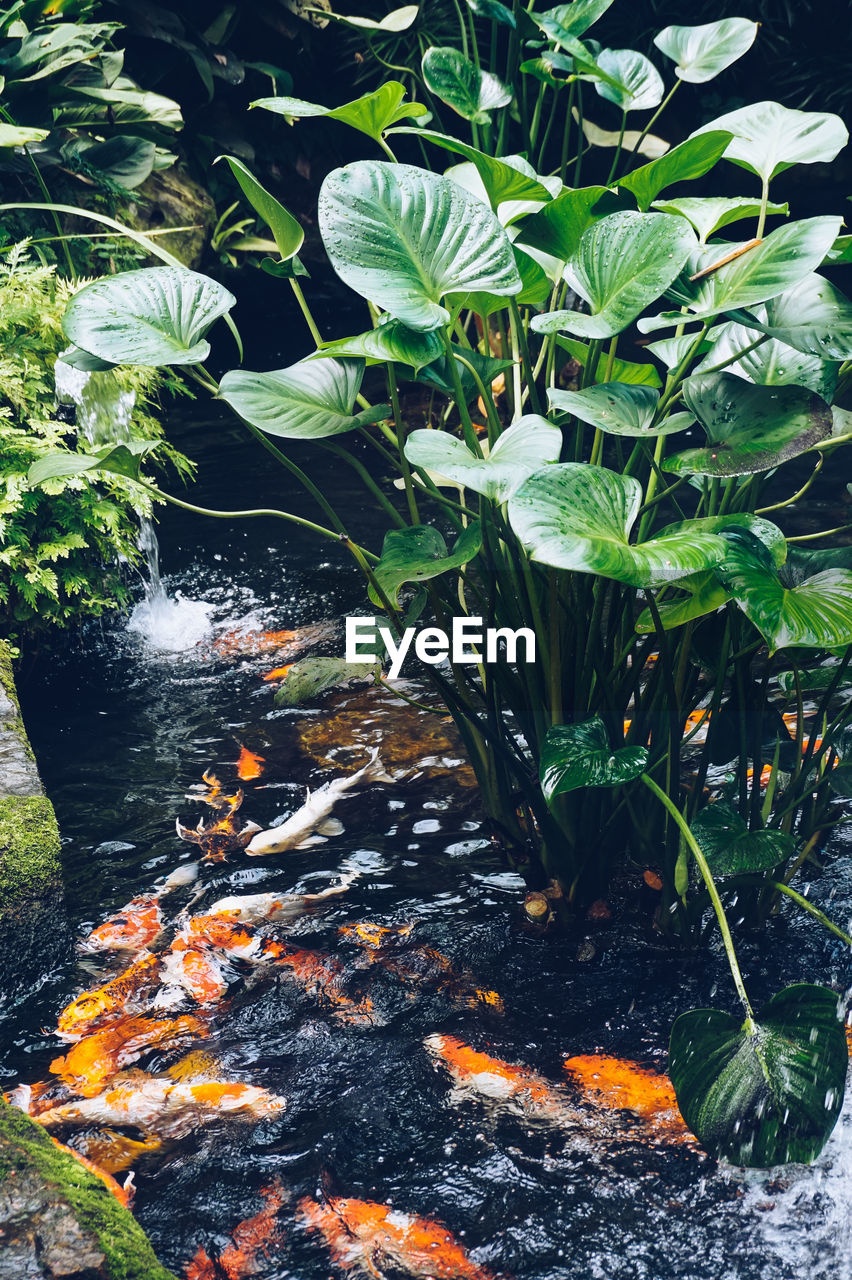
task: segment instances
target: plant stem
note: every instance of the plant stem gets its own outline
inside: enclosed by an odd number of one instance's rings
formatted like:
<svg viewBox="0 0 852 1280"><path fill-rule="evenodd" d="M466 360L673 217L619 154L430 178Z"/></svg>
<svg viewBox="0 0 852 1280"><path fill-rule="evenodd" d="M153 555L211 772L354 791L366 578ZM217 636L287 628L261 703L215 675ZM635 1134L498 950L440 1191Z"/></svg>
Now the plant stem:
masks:
<svg viewBox="0 0 852 1280"><path fill-rule="evenodd" d="M669 104L682 81L678 78L656 111L648 121L641 132L633 150L638 162L636 167L640 167L643 162L640 152L641 145L653 126Z"/></svg>
<svg viewBox="0 0 852 1280"><path fill-rule="evenodd" d="M769 883L771 887L789 897L821 923L824 927L840 939L852 949L852 937L829 919L821 910L816 907L806 898L784 882L772 880Z"/></svg>
<svg viewBox="0 0 852 1280"><path fill-rule="evenodd" d="M320 332L313 318L301 288L296 279L291 277L289 282L307 324L312 337L318 347L322 345L323 340Z"/></svg>

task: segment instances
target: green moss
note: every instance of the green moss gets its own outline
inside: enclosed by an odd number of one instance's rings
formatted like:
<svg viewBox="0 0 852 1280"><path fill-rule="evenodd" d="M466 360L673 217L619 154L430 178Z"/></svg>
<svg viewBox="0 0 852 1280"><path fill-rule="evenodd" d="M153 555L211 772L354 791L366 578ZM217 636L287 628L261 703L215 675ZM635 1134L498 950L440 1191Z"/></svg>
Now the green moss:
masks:
<svg viewBox="0 0 852 1280"><path fill-rule="evenodd" d="M137 1222L98 1178L83 1167L69 1154L55 1146L45 1131L21 1112L0 1100L0 1179L13 1170L33 1170L46 1185L56 1190L72 1209L81 1227L95 1237L106 1258L110 1280L176 1280L157 1260L149 1241Z"/></svg>
<svg viewBox="0 0 852 1280"><path fill-rule="evenodd" d="M8 644L0 638L0 683L20 715L20 709L18 701L13 671L11 654Z"/></svg>
<svg viewBox="0 0 852 1280"><path fill-rule="evenodd" d="M45 796L11 797L0 798L0 907L26 899L41 898L48 889L55 888L61 881L60 840L54 809Z"/></svg>

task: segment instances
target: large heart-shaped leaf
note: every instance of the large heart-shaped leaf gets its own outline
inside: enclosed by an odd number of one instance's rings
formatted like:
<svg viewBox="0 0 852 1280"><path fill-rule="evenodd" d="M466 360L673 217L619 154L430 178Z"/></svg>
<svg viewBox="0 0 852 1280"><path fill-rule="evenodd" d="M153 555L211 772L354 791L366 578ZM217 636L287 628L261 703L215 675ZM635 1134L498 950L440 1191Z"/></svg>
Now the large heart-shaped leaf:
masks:
<svg viewBox="0 0 852 1280"><path fill-rule="evenodd" d="M721 129L730 131L734 136L726 152L726 158L757 175L765 182L796 163L832 162L848 140L848 131L839 116L828 113L796 111L773 101L762 101L728 113L705 125L695 133Z"/></svg>
<svg viewBox="0 0 852 1280"><path fill-rule="evenodd" d="M730 133L722 131L706 133L690 139L673 148L664 155L620 178L617 186L629 190L635 197L640 210L646 211L660 191L676 182L695 179L707 173L723 155L731 137Z"/></svg>
<svg viewBox="0 0 852 1280"><path fill-rule="evenodd" d="M548 37L558 45L581 36L609 9L614 0L573 0L573 2L556 6L540 14L530 13L530 18Z"/></svg>
<svg viewBox="0 0 852 1280"><path fill-rule="evenodd" d="M654 365L625 361L617 357L611 363L611 377L617 382L658 388L662 385L659 373ZM568 352L584 369L589 363L590 345L560 334L556 340L558 345ZM610 361L608 353L601 351L596 363L593 380L603 382Z"/></svg>
<svg viewBox="0 0 852 1280"><path fill-rule="evenodd" d="M620 82L621 88L616 88L609 79L595 82L596 92L602 97L616 104L624 112L649 110L659 105L664 95L664 84L661 76L650 60L638 51L627 49L604 49L598 57L598 65L610 77Z"/></svg>
<svg viewBox="0 0 852 1280"><path fill-rule="evenodd" d="M751 47L757 34L758 23L742 18L729 18L698 26L669 26L654 38L654 43L661 52L676 63L675 73L677 77L691 83L704 83L714 78L744 54Z"/></svg>
<svg viewBox="0 0 852 1280"><path fill-rule="evenodd" d="M501 434L486 458L479 458L460 440L443 431L431 430L415 430L409 435L405 448L406 457L413 465L426 468L438 476L471 489L499 504L504 503L523 481L544 465L558 461L562 443L562 432L542 416L530 414L520 418Z"/></svg>
<svg viewBox="0 0 852 1280"><path fill-rule="evenodd" d="M725 802L717 801L699 811L691 825L691 831L715 877L754 873L771 870L791 856L795 848L793 836L779 830L765 829L750 831L747 824L733 807Z"/></svg>
<svg viewBox="0 0 852 1280"><path fill-rule="evenodd" d="M282 370L259 373L239 369L226 373L220 383L220 398L227 402L241 418L271 435L292 438L315 439L339 434L388 416L388 405L376 406L357 415L353 414L356 397L360 389L364 367L361 360L308 358Z"/></svg>
<svg viewBox="0 0 852 1280"><path fill-rule="evenodd" d="M807 275L799 284L768 301L764 320L758 319L754 326L801 352L829 360L842 361L852 358L852 303L839 289L817 274ZM751 317L743 317L743 323L754 323Z"/></svg>
<svg viewBox="0 0 852 1280"><path fill-rule="evenodd" d="M424 104L413 102L404 103L405 87L401 82L391 80L386 82L374 91L336 108L329 108L303 100L290 97L269 97L260 99L250 104L290 118L324 116L341 121L376 140L380 138L385 130L401 119L429 114Z"/></svg>
<svg viewBox="0 0 852 1280"><path fill-rule="evenodd" d="M746 475L767 470L804 452L831 434L832 422L830 411L823 400L801 386L756 386L730 373L698 373L685 381L683 388L685 403L706 430L709 447L690 449L666 459L663 465L667 471L712 476Z"/></svg>
<svg viewBox="0 0 852 1280"><path fill-rule="evenodd" d="M272 233L282 261L289 261L297 254L304 240L304 232L302 226L286 209L283 205L264 188L238 158L226 156L227 163L249 202L270 229Z"/></svg>
<svg viewBox="0 0 852 1280"><path fill-rule="evenodd" d="M585 787L614 787L633 780L641 774L647 764L648 752L644 747L621 747L614 750L610 747L605 726L601 718L595 717L586 721L570 725L553 726L547 731L541 752L539 774L542 791L548 804L559 795Z"/></svg>
<svg viewBox="0 0 852 1280"><path fill-rule="evenodd" d="M438 300L447 293L482 291L509 297L523 288L509 240L495 215L475 197L450 180L407 165L362 161L331 172L323 183L319 199L319 224L324 244L336 273L355 290L415 330L432 330L446 323L450 316Z"/></svg>
<svg viewBox="0 0 852 1280"><path fill-rule="evenodd" d="M218 282L184 268L162 266L125 272L99 280L74 294L67 305L62 321L64 333L75 345L111 363L153 366L194 364L204 360L211 349L203 337L216 319L226 314L235 303L235 297Z"/></svg>
<svg viewBox="0 0 852 1280"><path fill-rule="evenodd" d="M14 148L41 141L48 136L49 130L12 125L4 122L0 122L0 148Z"/></svg>
<svg viewBox="0 0 852 1280"><path fill-rule="evenodd" d="M747 617L766 639L772 652L789 647L839 649L852 644L852 572L844 569L827 569L792 588L784 585L766 547L747 531L729 531L724 534L728 547L724 560L716 569L718 577Z"/></svg>
<svg viewBox="0 0 852 1280"><path fill-rule="evenodd" d="M475 166L492 208L496 211L499 205L511 201L543 203L551 200L551 192L535 174L531 166L521 157L507 157L497 159L451 136L423 128L413 129L402 127L394 130L394 134L412 134L421 139L427 140L442 148L463 156Z"/></svg>
<svg viewBox="0 0 852 1280"><path fill-rule="evenodd" d="M39 485L49 480L82 474L91 471L104 471L138 480L144 455L157 447L158 441L130 441L126 443L104 445L92 454L76 453L65 451L45 455L30 466L27 476L28 484Z"/></svg>
<svg viewBox="0 0 852 1280"><path fill-rule="evenodd" d="M512 99L512 90L495 75L481 68L452 46L432 46L423 55L421 67L424 82L429 90L461 117L475 124L489 124L491 111L508 105Z"/></svg>
<svg viewBox="0 0 852 1280"><path fill-rule="evenodd" d="M392 604L397 604L399 590L404 583L428 580L452 569L461 567L477 555L482 545L482 533L479 521L472 521L457 539L452 550L448 551L443 535L433 526L414 526L389 531L385 537L380 560L374 567L375 577ZM372 586L369 591L370 598L376 605L382 602Z"/></svg>
<svg viewBox="0 0 852 1280"><path fill-rule="evenodd" d="M360 335L325 343L313 358L336 357L361 357L372 363L388 361L412 366L417 373L424 367L441 358L443 345L438 334L433 331L413 331L397 320L390 319L379 326Z"/></svg>
<svg viewBox="0 0 852 1280"><path fill-rule="evenodd" d="M590 305L591 316L569 311L557 311L533 318L532 327L542 333L564 330L582 337L595 338L611 337L620 332L671 285L695 246L694 233L684 222L661 214L624 211L600 219L584 231L576 254L564 273L568 282Z"/></svg>
<svg viewBox="0 0 852 1280"><path fill-rule="evenodd" d="M710 318L723 312L768 301L799 283L821 264L833 241L840 224L836 217L817 217L780 226L753 248L696 281L679 280L671 293L699 318ZM684 276L705 270L721 260L738 246L714 244L696 251L684 271Z"/></svg>
<svg viewBox="0 0 852 1280"><path fill-rule="evenodd" d="M513 29L516 27L516 20L513 11L498 0L467 0L468 7L476 16L489 19L501 25L507 26Z"/></svg>
<svg viewBox="0 0 852 1280"><path fill-rule="evenodd" d="M467 404L479 395L478 385L467 367L468 363L475 369L483 383L487 385L512 367L512 361L484 355L476 351L453 344L452 350L464 358L465 364L453 358L453 362L461 379L463 394ZM438 360L420 370L416 380L437 388L450 397L456 396L452 370L446 354Z"/></svg>
<svg viewBox="0 0 852 1280"><path fill-rule="evenodd" d="M612 195L606 187L594 186L563 191L542 209L524 220L517 237L517 243L527 245L549 255L561 263L566 263L576 252L583 234L586 229L605 215L607 209L600 206L606 196L611 203Z"/></svg>
<svg viewBox="0 0 852 1280"><path fill-rule="evenodd" d="M702 244L716 231L727 225L749 217L758 218L761 208L761 201L745 197L695 197L683 196L667 200L653 201L652 208L685 217L694 227ZM789 205L767 202L768 215L788 215Z"/></svg>
<svg viewBox="0 0 852 1280"><path fill-rule="evenodd" d="M312 11L323 16L328 12L328 17L344 24L358 28L363 30L396 34L406 30L412 26L417 17L420 8L419 4L403 6L390 12L380 19L374 19L356 15L344 15L332 13L324 8L313 8ZM322 16L320 22L322 26Z"/></svg>
<svg viewBox="0 0 852 1280"><path fill-rule="evenodd" d="M597 384L576 393L552 388L548 392L548 402L551 408L572 414L580 420L610 434L651 438L684 430L695 422L692 413L676 413L655 427L651 426L659 401L659 393L648 386L615 382Z"/></svg>
<svg viewBox="0 0 852 1280"><path fill-rule="evenodd" d="M835 362L808 355L774 338L767 338L756 348L749 350L759 335L743 325L731 322L720 326L714 331L714 341L703 364L716 367L741 353L727 371L762 386L796 385L808 388L827 402L831 401L838 379L839 365ZM703 368L702 364L694 371L699 375Z"/></svg>
<svg viewBox="0 0 852 1280"><path fill-rule="evenodd" d="M119 134L104 141L83 147L78 143L76 153L82 157L86 166L91 166L112 182L129 190L134 189L147 179L154 166L157 150L155 143L146 139Z"/></svg>
<svg viewBox="0 0 852 1280"><path fill-rule="evenodd" d="M690 523L641 544L630 544L629 535L642 501L642 489L637 480L600 467L574 463L554 465L534 474L509 498L509 523L532 559L551 566L604 576L641 588L673 581L716 565L726 552L726 543L718 534L695 528Z"/></svg>
<svg viewBox="0 0 852 1280"><path fill-rule="evenodd" d="M789 1162L810 1162L820 1152L835 1124L843 1101L848 1058L844 1026L840 1017L837 994L823 987L801 984L786 988L771 999L755 1020L743 1022L726 1013L710 1009L692 1010L676 1019L671 1033L669 1071L679 1107L687 1125L711 1154L748 1167L766 1167Z"/></svg>

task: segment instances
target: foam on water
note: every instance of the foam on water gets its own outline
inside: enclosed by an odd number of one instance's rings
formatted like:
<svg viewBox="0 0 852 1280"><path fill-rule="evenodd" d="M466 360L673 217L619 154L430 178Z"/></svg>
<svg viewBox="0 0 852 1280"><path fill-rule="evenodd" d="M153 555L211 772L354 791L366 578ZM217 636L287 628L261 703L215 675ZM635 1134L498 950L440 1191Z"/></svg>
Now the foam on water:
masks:
<svg viewBox="0 0 852 1280"><path fill-rule="evenodd" d="M193 649L210 634L213 605L205 601L187 599L178 592L172 599L163 590L158 596L147 596L134 607L127 624L127 631L140 635L145 643L155 650L170 653L186 652Z"/></svg>

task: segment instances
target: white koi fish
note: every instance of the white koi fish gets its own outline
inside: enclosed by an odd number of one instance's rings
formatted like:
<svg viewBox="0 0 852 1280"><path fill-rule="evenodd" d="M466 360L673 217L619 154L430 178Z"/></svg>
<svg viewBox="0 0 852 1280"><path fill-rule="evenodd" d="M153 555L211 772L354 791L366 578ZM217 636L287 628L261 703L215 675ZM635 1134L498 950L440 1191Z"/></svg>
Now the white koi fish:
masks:
<svg viewBox="0 0 852 1280"><path fill-rule="evenodd" d="M209 915L226 915L245 924L291 918L298 915L324 900L344 893L359 876L360 871L351 871L340 877L339 883L317 893L295 894L278 894L272 893L227 897L218 900L208 910Z"/></svg>
<svg viewBox="0 0 852 1280"><path fill-rule="evenodd" d="M384 770L377 748L370 761L354 774L331 780L312 793L308 790L305 804L293 815L279 826L256 834L245 849L249 856L263 856L300 848L323 842L329 835L338 834L344 829L337 820L329 817L335 804L346 792L371 782L392 783L395 779Z"/></svg>

